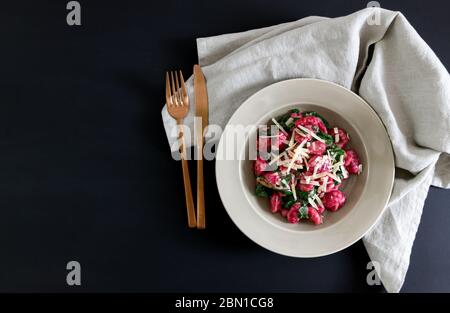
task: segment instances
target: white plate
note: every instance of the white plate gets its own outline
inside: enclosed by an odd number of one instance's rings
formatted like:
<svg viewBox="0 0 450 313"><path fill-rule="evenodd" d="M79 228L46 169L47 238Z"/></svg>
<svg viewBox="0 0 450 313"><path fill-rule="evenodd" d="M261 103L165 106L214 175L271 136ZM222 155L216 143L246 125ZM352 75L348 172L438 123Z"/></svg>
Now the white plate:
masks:
<svg viewBox="0 0 450 313"><path fill-rule="evenodd" d="M326 214L323 225L315 226L309 223L290 224L278 214L271 214L267 199L257 198L254 193L255 181L251 161L245 157L249 141L256 139L256 131L250 131L238 146L238 154L244 160L221 160L220 156L225 155L225 137L230 130L226 128L217 149L216 178L219 192L224 205L230 217L242 232L255 242L265 248L280 254L297 257L315 257L331 254L349 246L366 234L381 216L389 200L393 184L395 167L391 143L383 124L372 108L359 96L340 86L329 82L312 79L294 79L280 82L264 88L245 101L230 119L228 125L265 125L272 118L280 115L295 107L304 110L314 110L321 114L333 125L343 127L351 135L350 147L356 150L363 164L362 175L354 176L346 182L344 189L347 199L345 206L337 212Z"/></svg>

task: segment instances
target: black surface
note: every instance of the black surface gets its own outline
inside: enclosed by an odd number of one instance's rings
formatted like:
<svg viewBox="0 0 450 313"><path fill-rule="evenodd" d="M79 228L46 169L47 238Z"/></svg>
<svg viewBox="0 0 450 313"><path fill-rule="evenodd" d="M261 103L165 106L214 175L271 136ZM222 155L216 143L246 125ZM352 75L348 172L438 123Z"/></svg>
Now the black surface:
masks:
<svg viewBox="0 0 450 313"><path fill-rule="evenodd" d="M66 1L2 1L0 12L0 185L0 292L137 291L226 291L230 292L315 291L358 291L379 292L383 288L367 286L366 279L368 257L361 242L335 255L313 259L296 259L277 255L261 248L245 237L233 224L223 209L215 185L213 163L206 164L208 230L203 231L187 230L180 165L171 159L160 119L164 88L164 70L182 67L187 77L196 61L195 38L250 29L293 20L311 15L338 16L366 7L367 1L157 1L90 1L82 0L82 27L69 27L66 23ZM450 191L431 188L412 254L410 267L403 291L450 291L450 244ZM450 25L448 1L381 1L382 7L402 11L447 67L450 67ZM82 267L82 287L66 286L66 262L78 260Z"/></svg>

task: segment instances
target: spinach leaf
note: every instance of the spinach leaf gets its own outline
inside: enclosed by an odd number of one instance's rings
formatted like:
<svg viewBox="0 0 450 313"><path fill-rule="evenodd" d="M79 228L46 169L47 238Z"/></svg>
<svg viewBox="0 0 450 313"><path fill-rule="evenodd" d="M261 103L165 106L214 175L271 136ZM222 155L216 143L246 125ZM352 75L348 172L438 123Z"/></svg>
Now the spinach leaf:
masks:
<svg viewBox="0 0 450 313"><path fill-rule="evenodd" d="M265 198L269 198L273 191L271 189L259 184L257 184L255 190L256 195L259 197Z"/></svg>
<svg viewBox="0 0 450 313"><path fill-rule="evenodd" d="M282 204L282 207L286 209L290 209L292 205L296 202L293 198L292 200L287 201Z"/></svg>
<svg viewBox="0 0 450 313"><path fill-rule="evenodd" d="M302 219L309 219L308 210L307 206L302 206L299 210L299 218Z"/></svg>
<svg viewBox="0 0 450 313"><path fill-rule="evenodd" d="M317 136L324 140L327 147L332 146L334 143L334 139L331 135L322 133L323 132L319 132L318 131Z"/></svg>
<svg viewBox="0 0 450 313"><path fill-rule="evenodd" d="M296 193L297 193L297 197L300 199L305 200L303 201L308 201L309 196L310 192L303 191L297 190Z"/></svg>
<svg viewBox="0 0 450 313"><path fill-rule="evenodd" d="M344 176L342 172L340 171L339 170L336 174L336 175L341 181L342 182L344 178ZM335 185L336 185L340 184L336 181L334 181Z"/></svg>
<svg viewBox="0 0 450 313"><path fill-rule="evenodd" d="M276 119L276 120L286 131L290 131L295 125L295 123L294 123L296 119L294 117L294 122L287 124L286 123L289 119L291 114L294 113L293 110L296 110L298 114L298 110L294 109L292 110L291 109L288 113L284 114Z"/></svg>
<svg viewBox="0 0 450 313"><path fill-rule="evenodd" d="M345 155L345 151L334 144L334 146L333 144L329 150L330 153L335 160L339 160L341 155Z"/></svg>
<svg viewBox="0 0 450 313"><path fill-rule="evenodd" d="M281 204L283 208L290 208L295 202L295 200L292 194L291 195L287 195L281 198Z"/></svg>
<svg viewBox="0 0 450 313"><path fill-rule="evenodd" d="M294 194L289 190L281 190L280 192L284 194L284 195L291 196Z"/></svg>

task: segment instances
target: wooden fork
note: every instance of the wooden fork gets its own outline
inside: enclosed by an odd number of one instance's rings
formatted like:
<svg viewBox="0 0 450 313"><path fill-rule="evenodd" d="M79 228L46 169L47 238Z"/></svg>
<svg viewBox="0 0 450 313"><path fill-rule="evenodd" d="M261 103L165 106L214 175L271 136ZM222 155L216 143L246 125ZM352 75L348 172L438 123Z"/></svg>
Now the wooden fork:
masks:
<svg viewBox="0 0 450 313"><path fill-rule="evenodd" d="M183 76L181 71L179 71L179 77L177 72L170 71L170 80L169 77L169 73L166 71L166 101L168 113L176 120L179 131L179 140L183 174L184 186L188 220L188 225L191 229L196 227L196 222L195 211L190 180L188 165L186 158L186 148L182 125L183 125L183 120L188 113L189 109L189 100L187 93Z"/></svg>

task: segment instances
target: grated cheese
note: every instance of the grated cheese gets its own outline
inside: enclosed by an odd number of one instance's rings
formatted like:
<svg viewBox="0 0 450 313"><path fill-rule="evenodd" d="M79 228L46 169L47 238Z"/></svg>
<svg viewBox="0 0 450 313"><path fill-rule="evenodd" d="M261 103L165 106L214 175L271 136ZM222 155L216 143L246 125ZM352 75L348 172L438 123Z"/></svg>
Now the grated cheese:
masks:
<svg viewBox="0 0 450 313"><path fill-rule="evenodd" d="M289 142L289 147L293 146L294 144L294 142L295 136L293 135L292 134Z"/></svg>
<svg viewBox="0 0 450 313"><path fill-rule="evenodd" d="M285 180L282 179L281 182L284 186L286 189L290 189L289 185L287 184Z"/></svg>
<svg viewBox="0 0 450 313"><path fill-rule="evenodd" d="M308 198L308 201L311 206L317 210L318 208L316 204L312 198Z"/></svg>
<svg viewBox="0 0 450 313"><path fill-rule="evenodd" d="M321 173L316 174L308 177L311 177L312 179L316 179L324 177L328 175L328 173L327 172L323 172Z"/></svg>
<svg viewBox="0 0 450 313"><path fill-rule="evenodd" d="M307 144L307 140L306 139L302 141L299 145L300 149L301 147L302 149L305 144L306 142Z"/></svg>
<svg viewBox="0 0 450 313"><path fill-rule="evenodd" d="M320 184L319 182L315 181L309 182L305 180L300 180L300 183L303 184L309 184L315 186L319 186ZM305 178L306 180L306 177Z"/></svg>
<svg viewBox="0 0 450 313"><path fill-rule="evenodd" d="M323 142L321 143L325 143L325 141L321 138L317 136L314 132L300 125L296 126L298 127L303 131L309 134L314 138L317 140Z"/></svg>
<svg viewBox="0 0 450 313"><path fill-rule="evenodd" d="M321 189L325 194L327 191L327 186L328 180L328 176L324 176L326 177L323 177L323 183L321 187Z"/></svg>
<svg viewBox="0 0 450 313"><path fill-rule="evenodd" d="M301 165L297 165L295 164L291 167L296 170L303 169L303 166Z"/></svg>
<svg viewBox="0 0 450 313"><path fill-rule="evenodd" d="M336 168L338 168L342 166L344 164L340 161L332 165L333 170Z"/></svg>
<svg viewBox="0 0 450 313"><path fill-rule="evenodd" d="M291 161L291 162L288 167L287 172L291 172L290 171L294 163L299 156L301 152L301 148L302 149L300 146L296 148L294 155Z"/></svg>
<svg viewBox="0 0 450 313"><path fill-rule="evenodd" d="M323 207L324 207L324 206L321 200L318 196L319 195L315 195L315 199L317 202L318 206Z"/></svg>
<svg viewBox="0 0 450 313"><path fill-rule="evenodd" d="M327 173L328 176L339 183L341 183L341 179L335 175L331 173Z"/></svg>
<svg viewBox="0 0 450 313"><path fill-rule="evenodd" d="M293 121L293 118L291 117L289 118L288 119L285 123L286 125L290 125Z"/></svg>
<svg viewBox="0 0 450 313"><path fill-rule="evenodd" d="M273 118L272 117L272 121L284 134L288 135L288 134L280 124Z"/></svg>
<svg viewBox="0 0 450 313"><path fill-rule="evenodd" d="M295 202L297 200L297 196L295 186L293 182L291 185L291 190L293 194Z"/></svg>
<svg viewBox="0 0 450 313"><path fill-rule="evenodd" d="M306 168L307 171L309 171L309 168L308 163L306 158L303 158Z"/></svg>
<svg viewBox="0 0 450 313"><path fill-rule="evenodd" d="M269 162L269 165L271 165L277 161L282 157L287 154L285 153L287 152L284 152L282 153L277 156ZM275 154L271 153L272 156L275 156Z"/></svg>
<svg viewBox="0 0 450 313"><path fill-rule="evenodd" d="M343 165L342 167L341 165L341 170L344 178L348 178L348 172Z"/></svg>

